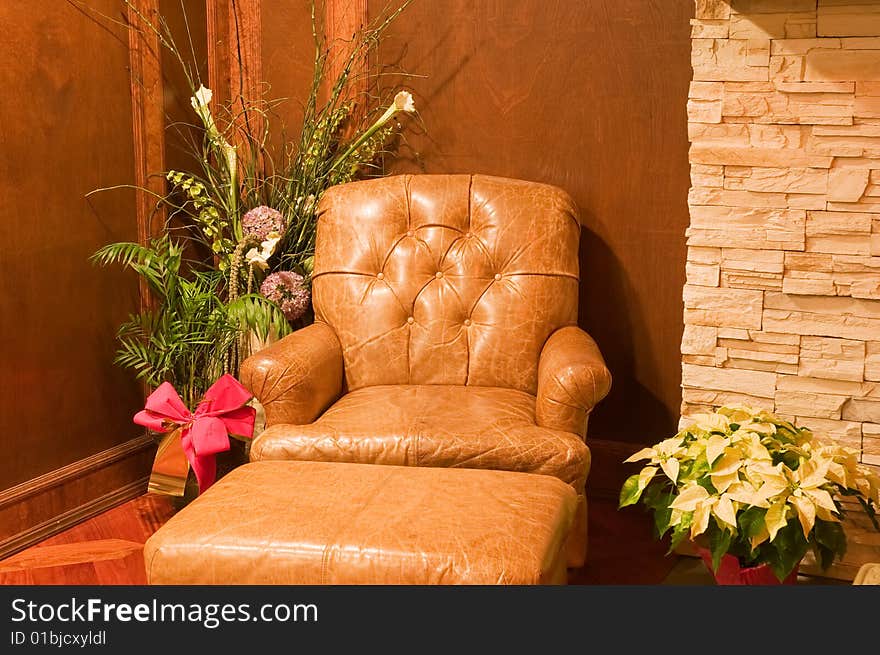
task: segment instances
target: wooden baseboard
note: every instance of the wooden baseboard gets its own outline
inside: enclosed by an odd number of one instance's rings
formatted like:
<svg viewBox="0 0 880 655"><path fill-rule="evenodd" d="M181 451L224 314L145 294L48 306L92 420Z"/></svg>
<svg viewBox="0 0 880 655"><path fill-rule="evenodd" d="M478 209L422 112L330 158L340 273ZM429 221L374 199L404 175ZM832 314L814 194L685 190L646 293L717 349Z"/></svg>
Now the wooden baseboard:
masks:
<svg viewBox="0 0 880 655"><path fill-rule="evenodd" d="M643 464L637 463L625 464L624 460L645 446L641 444L591 438L588 434L587 443L591 452L592 459L590 471L587 481L587 493L588 497L617 500L622 486L627 477L639 471Z"/></svg>
<svg viewBox="0 0 880 655"><path fill-rule="evenodd" d="M145 493L155 450L155 442L152 437L145 435L116 446L0 492L0 559L9 556L121 503Z"/></svg>

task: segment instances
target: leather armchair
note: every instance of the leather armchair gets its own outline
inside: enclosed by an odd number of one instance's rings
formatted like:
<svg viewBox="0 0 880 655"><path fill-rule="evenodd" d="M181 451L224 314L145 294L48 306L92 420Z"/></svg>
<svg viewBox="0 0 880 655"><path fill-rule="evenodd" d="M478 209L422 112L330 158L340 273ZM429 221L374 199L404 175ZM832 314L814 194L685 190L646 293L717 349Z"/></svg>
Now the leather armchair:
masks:
<svg viewBox="0 0 880 655"><path fill-rule="evenodd" d="M320 201L312 290L315 322L253 355L241 367L241 380L265 407L267 428L252 443L251 459L311 460L418 466L491 468L553 475L572 485L579 495L578 518L569 541L569 566L583 565L586 549L586 500L584 490L591 457L585 441L589 413L608 392L612 379L595 342L577 326L579 219L570 196L556 187L525 181L476 175L406 175L350 183L329 189Z"/></svg>

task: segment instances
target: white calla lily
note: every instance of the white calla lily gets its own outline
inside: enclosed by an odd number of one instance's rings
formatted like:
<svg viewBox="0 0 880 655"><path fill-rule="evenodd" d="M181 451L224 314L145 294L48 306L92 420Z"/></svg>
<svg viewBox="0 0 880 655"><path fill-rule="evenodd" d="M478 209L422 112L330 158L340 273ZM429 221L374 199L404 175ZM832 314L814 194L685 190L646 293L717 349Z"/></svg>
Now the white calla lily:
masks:
<svg viewBox="0 0 880 655"><path fill-rule="evenodd" d="M280 240L280 235L271 232L267 239L262 242L260 248L251 248L245 255L246 262L251 266L266 270L268 269L268 260L274 252L277 245Z"/></svg>

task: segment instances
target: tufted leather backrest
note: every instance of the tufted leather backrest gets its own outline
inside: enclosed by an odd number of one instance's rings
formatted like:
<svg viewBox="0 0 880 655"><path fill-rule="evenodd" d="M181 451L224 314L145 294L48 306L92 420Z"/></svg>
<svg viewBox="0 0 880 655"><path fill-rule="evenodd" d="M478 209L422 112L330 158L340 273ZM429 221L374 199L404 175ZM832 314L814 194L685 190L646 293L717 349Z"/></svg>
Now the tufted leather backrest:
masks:
<svg viewBox="0 0 880 655"><path fill-rule="evenodd" d="M401 175L345 184L326 190L319 205L313 295L316 319L333 327L343 348L347 389L386 384L443 384L493 386L536 392L538 359L545 340L559 327L577 323L579 223L576 208L568 195L556 187L525 181L477 175Z"/></svg>

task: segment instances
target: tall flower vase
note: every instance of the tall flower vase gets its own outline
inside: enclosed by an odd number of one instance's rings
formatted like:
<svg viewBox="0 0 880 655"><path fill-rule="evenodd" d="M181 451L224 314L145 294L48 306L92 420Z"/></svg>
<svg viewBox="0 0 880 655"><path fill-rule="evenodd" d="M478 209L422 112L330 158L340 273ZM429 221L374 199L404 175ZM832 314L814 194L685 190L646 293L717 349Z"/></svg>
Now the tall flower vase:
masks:
<svg viewBox="0 0 880 655"><path fill-rule="evenodd" d="M798 566L781 582L780 582L769 565L765 564L749 567L741 567L738 560L735 556L727 554L723 555L717 571L713 571L711 552L703 547L697 547L697 551L708 570L713 573L717 585L758 585L762 586L781 585L792 585L797 584Z"/></svg>

